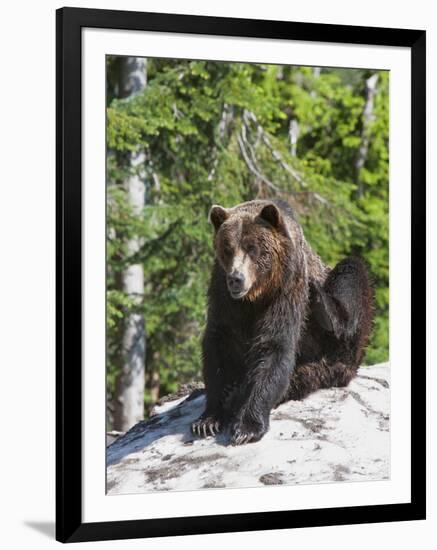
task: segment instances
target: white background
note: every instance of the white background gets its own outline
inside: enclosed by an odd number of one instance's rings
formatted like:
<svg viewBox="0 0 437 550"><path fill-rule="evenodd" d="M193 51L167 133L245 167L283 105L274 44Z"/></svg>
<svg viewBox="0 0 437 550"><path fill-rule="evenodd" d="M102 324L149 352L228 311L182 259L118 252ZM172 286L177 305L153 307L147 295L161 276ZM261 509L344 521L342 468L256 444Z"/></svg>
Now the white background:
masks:
<svg viewBox="0 0 437 550"><path fill-rule="evenodd" d="M54 494L54 316L55 225L54 212L55 122L55 8L63 4L53 1L35 2L23 1L3 6L1 41L2 70L0 135L2 156L0 209L2 265L0 273L2 338L0 364L2 369L0 430L1 514L0 542L4 548L48 548L53 546ZM413 28L426 28L428 32L428 98L437 97L437 78L430 70L437 61L437 20L431 11L433 3L425 0L415 0L414 5L392 1L368 0L365 4L338 0L311 0L301 3L277 0L244 2L222 0L214 5L196 0L126 1L84 2L75 0L75 6L174 12L212 15ZM437 535L435 499L429 497L428 522L418 522L187 537L168 539L98 543L100 547L120 548L131 547L194 549L241 545L287 547L361 548L393 546L399 549L420 545L428 549ZM432 235L437 229L432 207L436 199L436 188L429 187L428 200L429 226L428 249L431 254ZM437 423L437 405L429 398L428 434ZM435 351L429 338L429 397L435 380L431 366ZM429 487L436 488L430 466L435 457L435 440L430 440ZM430 256L428 280L437 279L436 255ZM428 101L428 128L432 126L436 113L435 100ZM428 181L437 180L435 161L430 154L428 172ZM429 131L428 152L437 150L436 133ZM437 309L435 293L429 293L429 319L434 321L430 312Z"/></svg>

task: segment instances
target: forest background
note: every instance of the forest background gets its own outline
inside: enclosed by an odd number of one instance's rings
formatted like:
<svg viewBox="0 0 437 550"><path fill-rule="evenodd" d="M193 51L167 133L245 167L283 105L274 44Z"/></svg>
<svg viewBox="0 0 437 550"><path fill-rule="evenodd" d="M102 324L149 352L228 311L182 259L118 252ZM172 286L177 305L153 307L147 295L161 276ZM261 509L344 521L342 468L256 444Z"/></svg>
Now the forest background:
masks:
<svg viewBox="0 0 437 550"><path fill-rule="evenodd" d="M331 266L350 253L363 257L371 270L376 299L376 314L372 338L366 354L366 365L388 360L389 248L389 72L366 69L347 69L107 56L107 428L124 431L146 416L159 397L176 390L180 385L201 378L200 340L205 322L207 284L213 260L212 231L206 218L212 203L228 207L253 198L283 197L294 207L308 240L324 261Z"/></svg>

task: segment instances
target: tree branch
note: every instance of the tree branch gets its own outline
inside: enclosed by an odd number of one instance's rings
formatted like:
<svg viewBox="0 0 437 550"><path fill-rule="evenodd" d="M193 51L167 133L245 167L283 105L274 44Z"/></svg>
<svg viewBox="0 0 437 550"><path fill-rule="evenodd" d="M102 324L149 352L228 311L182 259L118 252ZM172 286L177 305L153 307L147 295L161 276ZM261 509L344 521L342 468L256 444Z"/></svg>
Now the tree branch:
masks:
<svg viewBox="0 0 437 550"><path fill-rule="evenodd" d="M288 164L284 160L281 154L278 150L274 148L267 134L254 113L245 109L243 112L243 119L248 125L251 121L256 127L259 135L262 141L265 145L270 151L274 159L280 164L282 168L292 176L302 187L307 187L307 185L299 173Z"/></svg>
<svg viewBox="0 0 437 550"><path fill-rule="evenodd" d="M247 151L246 146L245 140L241 131L237 136L238 143L244 160L250 172L251 172L262 182L268 187L276 192L280 192L279 188L264 176L257 168L252 161ZM250 147L250 145L247 146Z"/></svg>

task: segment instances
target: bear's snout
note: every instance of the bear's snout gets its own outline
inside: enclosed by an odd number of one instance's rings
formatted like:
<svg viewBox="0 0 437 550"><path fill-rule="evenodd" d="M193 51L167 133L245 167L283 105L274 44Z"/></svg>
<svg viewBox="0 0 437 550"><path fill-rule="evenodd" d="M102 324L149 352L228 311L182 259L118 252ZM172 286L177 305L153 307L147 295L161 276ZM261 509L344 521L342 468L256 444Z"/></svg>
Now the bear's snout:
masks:
<svg viewBox="0 0 437 550"><path fill-rule="evenodd" d="M227 285L232 297L237 298L242 297L246 293L245 286L245 279L244 274L238 271L234 271L227 275Z"/></svg>

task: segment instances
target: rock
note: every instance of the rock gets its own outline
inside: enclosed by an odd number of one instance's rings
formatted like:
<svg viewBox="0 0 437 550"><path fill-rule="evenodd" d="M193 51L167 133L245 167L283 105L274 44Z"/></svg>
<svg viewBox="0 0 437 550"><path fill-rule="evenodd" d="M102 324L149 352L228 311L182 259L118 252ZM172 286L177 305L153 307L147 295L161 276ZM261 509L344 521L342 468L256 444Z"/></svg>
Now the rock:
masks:
<svg viewBox="0 0 437 550"><path fill-rule="evenodd" d="M108 446L111 444L121 436L125 434L125 432L115 431L117 430L113 430L111 431L106 433L106 445Z"/></svg>
<svg viewBox="0 0 437 550"><path fill-rule="evenodd" d="M150 420L141 422L113 442L107 449L107 494L140 493L165 490L191 490L205 488L252 487L257 486L388 479L390 442L389 425L390 396L388 363L360 369L358 375L347 388L334 388L318 391L304 400L284 403L272 412L270 430L260 442L238 447L229 446L229 433L220 433L216 438L198 439L191 434L190 425L203 412L205 396L198 386L189 397L180 397L175 400L163 400Z"/></svg>

